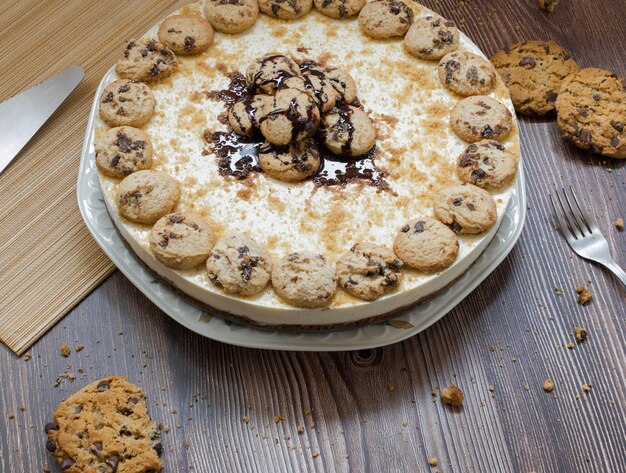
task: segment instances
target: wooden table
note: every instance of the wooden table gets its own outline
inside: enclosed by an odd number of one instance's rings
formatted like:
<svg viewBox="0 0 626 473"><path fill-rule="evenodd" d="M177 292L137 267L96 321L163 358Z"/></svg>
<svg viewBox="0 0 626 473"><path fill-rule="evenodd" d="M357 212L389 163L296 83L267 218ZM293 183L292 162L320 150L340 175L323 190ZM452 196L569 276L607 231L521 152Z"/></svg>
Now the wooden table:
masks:
<svg viewBox="0 0 626 473"><path fill-rule="evenodd" d="M521 119L521 132L530 203L527 223L520 241L510 255L478 289L435 326L405 342L381 349L329 354L273 352L237 348L198 337L164 315L117 272L30 350L31 360L17 359L6 347L0 347L0 472L39 472L47 465L57 472L44 448L43 425L50 420L57 403L92 379L112 374L124 374L147 389L152 416L170 429L164 436L166 471L231 472L335 471L374 472L526 472L626 471L626 291L608 272L576 257L556 230L547 195L558 187L573 184L585 198L621 264L626 264L626 233L615 230L612 221L626 214L625 164L585 154L562 142L551 119ZM0 52L9 53L23 47L24 57L8 65L0 53L0 65L15 69L16 87L46 76L72 61L86 67L87 80L76 104L67 107L74 113L66 145L79 150L91 95L104 70L114 61L121 39L139 34L165 14L186 2L173 0L84 2L80 0L4 0L0 5ZM544 16L533 0L429 1L425 4L458 21L487 55L516 40L553 38L570 50L581 65L603 67L625 75L626 13L622 0L563 1L553 16ZM462 409L444 407L436 391L454 382L466 393ZM578 305L573 288L582 281L595 293L587 306ZM58 351L61 343L86 346L63 359ZM574 326L584 326L590 335L584 343L575 342ZM548 376L557 384L552 395L544 392L541 385ZM429 457L438 457L438 467L428 466Z"/></svg>

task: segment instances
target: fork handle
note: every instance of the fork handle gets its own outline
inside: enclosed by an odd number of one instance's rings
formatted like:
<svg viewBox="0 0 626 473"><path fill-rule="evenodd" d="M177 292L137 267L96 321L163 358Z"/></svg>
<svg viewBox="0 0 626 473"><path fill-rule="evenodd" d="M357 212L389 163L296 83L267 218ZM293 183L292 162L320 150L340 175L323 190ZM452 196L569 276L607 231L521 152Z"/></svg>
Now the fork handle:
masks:
<svg viewBox="0 0 626 473"><path fill-rule="evenodd" d="M619 278L622 283L626 286L626 273L615 261L611 260L611 261L604 265L609 269Z"/></svg>

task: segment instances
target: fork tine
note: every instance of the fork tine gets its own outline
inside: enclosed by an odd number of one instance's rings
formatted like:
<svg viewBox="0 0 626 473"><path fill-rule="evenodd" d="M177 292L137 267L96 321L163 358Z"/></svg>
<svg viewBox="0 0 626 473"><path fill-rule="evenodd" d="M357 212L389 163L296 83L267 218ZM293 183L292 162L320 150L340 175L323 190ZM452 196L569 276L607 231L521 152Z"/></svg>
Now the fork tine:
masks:
<svg viewBox="0 0 626 473"><path fill-rule="evenodd" d="M578 233L580 233L580 237L584 237L584 235L577 225L572 215L571 207L568 202L565 192L565 189L560 189L562 190L556 192L557 197L563 212L565 218L567 222L571 232L575 239L578 239L579 237Z"/></svg>
<svg viewBox="0 0 626 473"><path fill-rule="evenodd" d="M557 217L562 233L565 238L569 240L571 233L571 229L566 221L563 216L564 212L562 207L560 205L560 201L557 206L557 198L552 194L550 194L550 198L554 211L554 212ZM575 234L573 238L576 238Z"/></svg>
<svg viewBox="0 0 626 473"><path fill-rule="evenodd" d="M587 210L584 206L581 206L576 196L576 194L572 186L570 186L570 191L572 195L578 209L584 221L585 226L586 226L590 233L598 229L598 228L594 220L590 216Z"/></svg>
<svg viewBox="0 0 626 473"><path fill-rule="evenodd" d="M573 220L575 225L577 229L580 233L583 238L585 237L585 233L591 233L591 229L588 229L588 227L583 221L580 211L577 211L571 201L572 199L568 196L567 191L564 187L562 190L564 198L570 211L568 215L570 220ZM570 191L573 196L573 191L570 185Z"/></svg>

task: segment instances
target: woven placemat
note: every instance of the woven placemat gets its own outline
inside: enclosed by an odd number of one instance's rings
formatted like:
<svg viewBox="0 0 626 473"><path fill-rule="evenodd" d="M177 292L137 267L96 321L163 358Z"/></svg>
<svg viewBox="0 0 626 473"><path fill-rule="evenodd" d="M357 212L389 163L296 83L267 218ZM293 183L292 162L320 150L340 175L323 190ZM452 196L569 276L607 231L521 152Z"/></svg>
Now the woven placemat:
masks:
<svg viewBox="0 0 626 473"><path fill-rule="evenodd" d="M141 34L166 14L188 2L182 1L154 0L150 2L121 0L111 0L107 2L86 2L82 0L68 0L50 9L50 3L37 0L19 0L0 10L0 29L3 39L0 45L0 56L7 67L0 68L0 101L59 72L72 64L80 65L86 71L85 79L0 177L0 340L16 353L21 354L114 270L113 265L101 251L82 222L76 199L76 183L82 145L90 106L99 80L122 52L126 40Z"/></svg>

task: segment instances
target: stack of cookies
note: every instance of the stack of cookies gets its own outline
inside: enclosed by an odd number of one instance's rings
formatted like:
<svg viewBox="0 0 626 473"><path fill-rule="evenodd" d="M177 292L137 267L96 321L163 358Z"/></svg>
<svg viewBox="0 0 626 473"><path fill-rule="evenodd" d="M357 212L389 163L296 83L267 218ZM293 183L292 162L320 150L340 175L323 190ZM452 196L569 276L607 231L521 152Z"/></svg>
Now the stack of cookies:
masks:
<svg viewBox="0 0 626 473"><path fill-rule="evenodd" d="M247 93L230 107L228 114L229 123L235 133L246 138L261 134L265 142L261 144L258 150L259 165L265 173L277 179L289 182L302 180L314 174L320 166L321 161L318 143L334 154L349 158L361 157L375 146L376 133L371 121L365 112L358 107L356 83L348 73L340 69L319 65L313 61L304 61L299 64L289 57L278 54L271 54L257 59L246 71Z"/></svg>
<svg viewBox="0 0 626 473"><path fill-rule="evenodd" d="M615 158L626 158L626 81L615 76L612 72L595 68L580 69L572 57L554 41L548 41L528 41L515 44L496 53L491 60L509 89L516 111L526 115L542 116L553 114L556 110L557 126L562 137L579 147L604 156Z"/></svg>

